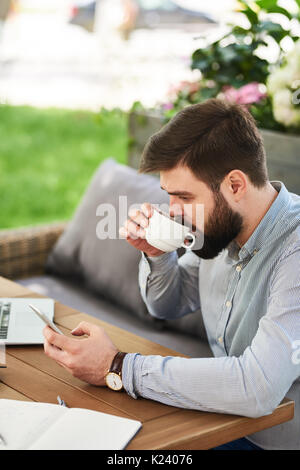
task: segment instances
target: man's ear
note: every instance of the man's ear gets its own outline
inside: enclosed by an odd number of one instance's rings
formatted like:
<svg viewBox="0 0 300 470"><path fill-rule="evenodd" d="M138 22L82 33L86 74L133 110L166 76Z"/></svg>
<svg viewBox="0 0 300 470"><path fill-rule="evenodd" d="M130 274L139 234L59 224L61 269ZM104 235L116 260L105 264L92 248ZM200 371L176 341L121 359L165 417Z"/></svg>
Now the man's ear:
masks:
<svg viewBox="0 0 300 470"><path fill-rule="evenodd" d="M247 175L243 172L239 170L233 170L227 174L222 183L223 189L229 198L235 202L239 202L244 196L246 192L249 183Z"/></svg>

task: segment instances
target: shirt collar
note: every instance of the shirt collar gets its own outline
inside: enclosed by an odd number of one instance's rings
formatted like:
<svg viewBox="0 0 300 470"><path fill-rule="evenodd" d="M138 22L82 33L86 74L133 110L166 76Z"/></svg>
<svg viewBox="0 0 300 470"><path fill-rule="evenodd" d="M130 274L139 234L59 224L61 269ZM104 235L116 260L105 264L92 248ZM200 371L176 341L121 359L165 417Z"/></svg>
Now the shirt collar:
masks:
<svg viewBox="0 0 300 470"><path fill-rule="evenodd" d="M240 248L236 241L234 239L227 247L229 256L234 259L239 260L243 260L246 258L254 256L263 246L265 244L275 237L278 232L276 226L280 223L282 224L283 217L286 216L287 211L286 210L290 202L290 195L283 183L279 181L274 181L270 183L277 190L278 194L276 198L263 218L245 244Z"/></svg>

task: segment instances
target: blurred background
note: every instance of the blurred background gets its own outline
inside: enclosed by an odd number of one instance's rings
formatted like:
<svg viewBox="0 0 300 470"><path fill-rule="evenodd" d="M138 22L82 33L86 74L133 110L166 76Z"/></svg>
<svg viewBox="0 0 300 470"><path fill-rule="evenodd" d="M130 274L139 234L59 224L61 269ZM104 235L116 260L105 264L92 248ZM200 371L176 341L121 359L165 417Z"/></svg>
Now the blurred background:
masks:
<svg viewBox="0 0 300 470"><path fill-rule="evenodd" d="M122 163L128 163L128 149L133 142L128 128L131 112L150 110L159 115L160 126L182 107L215 96L221 96L249 106L262 128L297 136L300 126L298 91L300 87L299 11L300 0L259 0L250 2L231 0L115 0L82 1L67 0L0 0L0 228L9 228L70 219L94 171L105 158L112 156Z"/></svg>
<svg viewBox="0 0 300 470"><path fill-rule="evenodd" d="M0 86L2 101L6 99L12 104L27 104L41 107L54 106L75 109L86 109L98 111L100 107L129 109L133 102L139 100L147 106L151 106L164 96L170 84L174 84L184 78L191 79L193 75L189 68L190 55L195 48L195 38L199 33L211 31L222 18L222 11L215 7L208 11L207 2L200 0L109 0L87 1L65 0L1 0L2 10L7 10L7 5L11 6L1 34L1 69ZM230 11L234 1L222 0L214 3L224 11Z"/></svg>

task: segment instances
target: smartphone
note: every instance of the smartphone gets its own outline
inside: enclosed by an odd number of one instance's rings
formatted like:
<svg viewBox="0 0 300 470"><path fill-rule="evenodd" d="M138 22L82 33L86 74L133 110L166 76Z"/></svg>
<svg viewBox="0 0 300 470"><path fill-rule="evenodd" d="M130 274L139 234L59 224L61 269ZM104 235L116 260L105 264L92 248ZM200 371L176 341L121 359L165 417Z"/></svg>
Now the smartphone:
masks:
<svg viewBox="0 0 300 470"><path fill-rule="evenodd" d="M29 304L29 306L37 315L42 321L56 332L63 335L62 331L60 331L58 327L43 313L36 307L31 304Z"/></svg>

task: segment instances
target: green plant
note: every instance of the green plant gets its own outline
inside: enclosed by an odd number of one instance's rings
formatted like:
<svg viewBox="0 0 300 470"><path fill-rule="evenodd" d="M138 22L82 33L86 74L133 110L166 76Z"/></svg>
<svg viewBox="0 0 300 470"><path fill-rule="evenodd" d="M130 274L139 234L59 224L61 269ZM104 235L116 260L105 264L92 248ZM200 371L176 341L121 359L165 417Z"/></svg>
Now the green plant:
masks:
<svg viewBox="0 0 300 470"><path fill-rule="evenodd" d="M249 2L242 0L238 2L238 10L244 21L242 25L229 25L229 31L219 39L203 48L199 48L192 53L191 69L198 69L201 73L201 79L194 83L183 82L171 91L168 103L163 104L162 108L166 121L173 117L177 112L185 106L203 101L209 98L218 97L231 100L238 103L246 105L256 120L259 126L268 129L294 133L299 133L300 127L297 110L288 111L289 119L283 118L280 109L284 98L284 107L288 108L286 101L288 95L295 91L293 83L286 82L286 87L290 90L280 90L281 96L281 103L271 87L267 88L268 80L271 74L276 73L286 61L285 41L291 41L295 42L299 39L300 23L300 0L294 0L294 11L292 12L283 7L278 0L258 0ZM262 48L273 47L277 48L277 57L271 62L262 57ZM297 76L300 82L300 60L293 69ZM295 53L299 55L299 48L294 47Z"/></svg>
<svg viewBox="0 0 300 470"><path fill-rule="evenodd" d="M273 41L278 45L278 55L275 63L279 63L284 56L283 41L286 37L290 37L294 42L299 38L299 34L294 34L295 23L300 24L300 0L296 0L297 10L295 14L278 5L278 0L258 0L250 2L242 0L239 3L239 11L248 22L248 28L237 25L230 25L230 31L222 37L206 47L195 50L192 56L192 69L199 69L202 75L202 94L203 98L214 96L221 91L224 85L230 85L237 88L251 82L265 83L270 72L270 63L265 59L260 57L259 51L260 47L268 47ZM279 21L270 20L269 15L275 13L280 17L284 17L288 27L283 27Z"/></svg>

